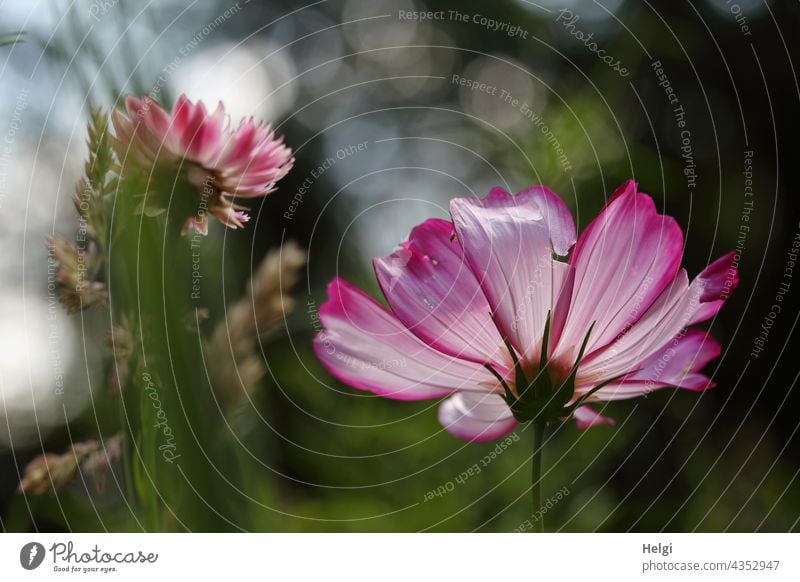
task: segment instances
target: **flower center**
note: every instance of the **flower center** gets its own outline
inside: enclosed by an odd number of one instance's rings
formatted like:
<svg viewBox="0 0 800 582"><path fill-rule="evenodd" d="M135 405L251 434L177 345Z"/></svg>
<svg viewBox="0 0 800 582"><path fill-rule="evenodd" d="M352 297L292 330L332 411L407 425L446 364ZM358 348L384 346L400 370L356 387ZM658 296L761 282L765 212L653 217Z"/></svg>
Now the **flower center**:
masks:
<svg viewBox="0 0 800 582"><path fill-rule="evenodd" d="M579 364L583 356L593 325L589 328L575 361L570 364L559 359L548 360L551 318L549 312L545 324L540 357L538 363L522 361L509 341L504 337L504 341L514 363L513 378L506 379L501 376L489 365L485 366L497 379L504 392L503 397L517 420L521 422L535 421L545 423L571 414L585 399L591 392L569 405L575 394L575 382Z"/></svg>

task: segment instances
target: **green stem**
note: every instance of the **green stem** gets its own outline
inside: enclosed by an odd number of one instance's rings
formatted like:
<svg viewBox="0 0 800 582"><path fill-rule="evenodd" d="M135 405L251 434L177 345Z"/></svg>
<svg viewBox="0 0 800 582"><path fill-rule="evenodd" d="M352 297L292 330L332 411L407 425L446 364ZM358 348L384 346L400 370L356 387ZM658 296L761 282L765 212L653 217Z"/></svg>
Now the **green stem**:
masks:
<svg viewBox="0 0 800 582"><path fill-rule="evenodd" d="M131 441L132 435L126 424L122 426L122 432L121 454L120 459L123 473L124 485L124 496L130 506L130 511L135 512L137 508L138 500L135 489L132 471L132 463L134 463L134 448Z"/></svg>
<svg viewBox="0 0 800 582"><path fill-rule="evenodd" d="M533 421L533 449L531 463L532 461L532 491L533 513L533 531L541 534L544 530L543 516L541 510L542 506L541 495L541 484L542 478L541 474L542 458L542 453L544 444L545 422L537 421Z"/></svg>

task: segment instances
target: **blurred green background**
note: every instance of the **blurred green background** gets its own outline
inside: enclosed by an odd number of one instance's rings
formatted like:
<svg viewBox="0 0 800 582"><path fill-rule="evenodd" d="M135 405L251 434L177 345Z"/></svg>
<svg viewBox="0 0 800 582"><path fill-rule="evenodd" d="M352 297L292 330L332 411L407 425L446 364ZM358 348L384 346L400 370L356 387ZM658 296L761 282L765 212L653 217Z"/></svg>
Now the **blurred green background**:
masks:
<svg viewBox="0 0 800 582"><path fill-rule="evenodd" d="M212 230L205 247L220 250L203 268L219 282L208 305L213 320L242 293L252 269L271 248L293 239L309 251L309 265L294 293L298 308L260 346L269 374L235 422L235 455L248 461L248 496L222 485L219 494L248 515L247 528L268 531L514 531L527 519L531 430L517 429L519 439L483 467L497 443L465 444L446 434L436 422L436 402L390 402L336 383L317 363L310 347L327 281L339 274L379 298L370 260L388 253L426 216L445 216L449 198L483 194L497 184L513 191L541 182L562 194L584 227L614 188L630 176L682 225L686 236L685 265L692 277L715 257L739 246L741 286L710 327L726 350L708 369L719 387L702 395L668 390L607 407L618 425L578 432L571 423L551 431L545 454L544 498L569 491L545 516L548 531L797 531L800 514L796 322L799 290L792 288L759 359L749 354L775 296L797 228L798 39L800 7L792 2L701 0L689 3L569 0L487 2L356 1L182 2L163 0L144 5L124 0L115 2L4 3L0 8L1 34L25 29L25 42L0 48L2 95L0 113L8 133L19 118L9 157L3 163L2 208L22 220L4 233L3 403L0 419L0 522L4 531L96 531L139 528L112 486L99 493L79 480L56 495L16 495L19 470L37 454L118 430L118 415L103 383L103 315L59 316L63 358L67 364L65 396L52 400L53 364L42 314L46 280L44 235L55 232L70 235L75 229L69 198L81 165L89 105L113 106L123 94L152 94L168 106L180 92L209 101L224 99L233 115L271 119L295 151L297 165L275 193L252 204L253 219L244 231ZM536 114L533 119L498 96L453 83L453 74L505 90ZM652 63L659 62L686 115L681 129ZM746 152L752 152L754 204L749 221L743 222ZM588 46L593 42L627 69L621 76ZM425 21L401 13L428 10L445 16ZM682 129L690 131L691 161L682 156ZM477 462L482 471L460 483L455 480ZM337 153L362 142L363 151Z"/></svg>

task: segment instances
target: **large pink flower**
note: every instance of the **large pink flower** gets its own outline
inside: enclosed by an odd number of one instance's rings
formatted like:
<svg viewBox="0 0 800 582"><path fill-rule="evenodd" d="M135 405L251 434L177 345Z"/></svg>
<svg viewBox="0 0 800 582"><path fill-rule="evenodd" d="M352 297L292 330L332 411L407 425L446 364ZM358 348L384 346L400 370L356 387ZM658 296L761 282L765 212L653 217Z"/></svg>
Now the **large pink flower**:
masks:
<svg viewBox="0 0 800 582"><path fill-rule="evenodd" d="M580 428L613 422L585 404L631 398L668 386L702 392L714 383L699 371L720 353L720 345L705 332L689 327L715 315L739 281L732 252L715 261L690 283L680 264L684 237L675 219L657 213L653 200L629 180L615 192L605 207L577 239L573 219L562 199L545 187L535 186L512 195L496 187L483 199L454 198L449 206L453 222L433 218L417 226L394 253L374 261L377 277L391 311L342 279L334 279L328 287L329 299L319 309L324 330L314 339L314 350L325 367L343 383L392 399L411 400L446 397L439 407L439 420L451 434L466 440L490 440L508 433L518 421L546 421L573 416Z"/></svg>
<svg viewBox="0 0 800 582"><path fill-rule="evenodd" d="M209 112L200 100L195 105L182 94L169 114L148 97L140 99L128 96L125 100L125 111L116 110L111 113L116 135L114 145L125 170L157 171L164 168L185 171L186 178L199 192L195 213L186 221L184 230L191 228L203 234L207 234L207 212L213 214L220 222L232 228L240 228L249 217L228 198L233 196L245 198L263 196L273 191L276 183L288 173L293 164L292 152L268 125L244 118L234 130L221 102L213 112ZM147 211L161 211L156 200L156 207L148 203Z"/></svg>

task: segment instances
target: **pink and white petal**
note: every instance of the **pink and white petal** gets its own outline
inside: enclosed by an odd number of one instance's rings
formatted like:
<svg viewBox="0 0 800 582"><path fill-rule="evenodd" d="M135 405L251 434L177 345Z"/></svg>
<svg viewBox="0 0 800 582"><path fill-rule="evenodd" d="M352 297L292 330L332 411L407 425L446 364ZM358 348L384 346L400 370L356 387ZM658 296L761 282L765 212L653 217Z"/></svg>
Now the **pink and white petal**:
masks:
<svg viewBox="0 0 800 582"><path fill-rule="evenodd" d="M721 352L721 345L704 330L692 329L671 341L641 363L639 369L623 379L602 388L593 395L593 399L602 400L616 400L636 397L647 394L659 388L676 387L694 391L701 391L714 387L714 382L700 372L707 364L719 356ZM586 390L578 388L579 392Z"/></svg>
<svg viewBox="0 0 800 582"><path fill-rule="evenodd" d="M221 155L220 165L232 169L246 166L250 159L251 154L254 150L253 146L257 130L256 125L252 119L242 121L236 131L230 134L224 149Z"/></svg>
<svg viewBox="0 0 800 582"><path fill-rule="evenodd" d="M250 167L273 166L285 159L290 151L283 143L282 138L276 138L269 128L256 124L253 119L243 121L231 137L224 153L223 163L226 167L239 174L245 173Z"/></svg>
<svg viewBox="0 0 800 582"><path fill-rule="evenodd" d="M235 132L230 129L230 121L221 102L210 114L201 100L193 104L185 95L180 95L169 114L148 97L140 99L133 97L126 98L124 110L111 112L115 131L113 146L128 167L144 170L152 170L154 164L168 164L177 166L186 160L190 175L194 169L215 176L215 186L221 193L236 194L244 197L263 196L274 190L275 183L286 175L293 165L292 150L284 145L282 138L276 138L270 127L250 121L243 121ZM241 226L245 216L241 213L229 213L224 216L229 226ZM201 189L204 184L190 178L189 182Z"/></svg>
<svg viewBox="0 0 800 582"><path fill-rule="evenodd" d="M690 382L686 382L687 376L698 372L721 354L721 346L708 332L697 329L689 329L683 335L674 339L661 350L642 362L640 370L631 376L631 380L661 381L672 386L697 389L694 377Z"/></svg>
<svg viewBox="0 0 800 582"><path fill-rule="evenodd" d="M568 316L574 284L575 270L571 264L554 261L552 264L553 270L553 289L560 289L557 296L554 296L554 304L552 312L551 327L550 332L548 356L552 356L556 349Z"/></svg>
<svg viewBox="0 0 800 582"><path fill-rule="evenodd" d="M611 425L615 425L616 423L614 419L604 416L587 406L581 406L576 409L573 414L573 417L576 423L576 427L581 430L604 424Z"/></svg>
<svg viewBox="0 0 800 582"><path fill-rule="evenodd" d="M173 135L177 137L178 144L183 151L190 154L199 131L206 119L207 115L207 111L203 102L199 100L195 105L183 95L176 102L173 114L173 122L172 129Z"/></svg>
<svg viewBox="0 0 800 582"><path fill-rule="evenodd" d="M114 144L119 157L124 161L131 159L139 163L147 165L151 163L156 159L160 146L160 139L150 135L144 123L145 109L144 101L129 96L125 101L125 107L127 115L119 110L112 111L112 122L115 128L116 138Z"/></svg>
<svg viewBox="0 0 800 582"><path fill-rule="evenodd" d="M213 114L205 115L196 130L186 151L187 157L207 167L214 167L218 164L224 137L226 116L223 104L220 102Z"/></svg>
<svg viewBox="0 0 800 582"><path fill-rule="evenodd" d="M578 239L569 261L576 269L571 305L558 350L567 360L573 359L591 325L595 325L587 346L587 353L605 346L638 321L674 278L680 264L683 242L681 229L673 218L657 213L654 202L648 195L637 192L635 182L626 182L614 195L604 210L591 222Z"/></svg>
<svg viewBox="0 0 800 582"><path fill-rule="evenodd" d="M457 235L465 254L466 261L479 283L488 301L495 323L501 334L509 340L518 352L532 362L537 362L548 311L552 310L560 293L553 276L554 262L549 229L537 204L531 203L532 198L519 199L496 187L483 199L459 198L451 200L450 209Z"/></svg>
<svg viewBox="0 0 800 582"><path fill-rule="evenodd" d="M606 380L635 370L643 361L678 334L689 322L694 310L687 311L685 301L689 287L688 278L685 270L681 269L672 283L640 319L633 326L614 342L585 356L579 368L577 382L582 385L595 385ZM684 321L682 327L667 324L676 320Z"/></svg>
<svg viewBox="0 0 800 582"><path fill-rule="evenodd" d="M135 130L135 125L127 115L117 108L111 111L111 119L114 129L114 137L112 144L120 159L123 160L127 157L130 146Z"/></svg>
<svg viewBox="0 0 800 582"><path fill-rule="evenodd" d="M454 232L452 223L439 219L430 219L412 229L408 241L392 254L374 261L375 271L385 297L394 313L412 332L434 348L449 355L481 363L491 363L502 375L514 365L490 316L490 308L477 280L465 262L461 245L453 237Z"/></svg>
<svg viewBox="0 0 800 582"><path fill-rule="evenodd" d="M394 315L360 290L343 280L336 277L328 286L329 299L320 307L319 318L325 329L314 338L313 346L316 354L328 371L341 381L356 388L372 392L383 397L401 400L415 400L435 398L448 395L458 390L492 390L497 384L495 378L481 365L446 355L428 346L407 329Z"/></svg>
<svg viewBox="0 0 800 582"><path fill-rule="evenodd" d="M438 410L438 419L441 425L451 434L462 440L474 442L482 442L496 439L510 432L516 425L516 421L513 416L510 409L501 396L488 392L482 393L469 393L459 392L448 398L441 403Z"/></svg>
<svg viewBox="0 0 800 582"><path fill-rule="evenodd" d="M245 223L249 221L249 215L236 209L226 198L220 197L217 203L210 208L210 212L216 217L219 222L228 227L234 229L243 228Z"/></svg>
<svg viewBox="0 0 800 582"><path fill-rule="evenodd" d="M185 157L186 153L180 142L175 130L175 119L154 101L148 97L138 100L131 98L126 99L126 107L131 115L131 119L137 123L137 129L135 137L136 146L144 152L147 158L164 163L174 163Z"/></svg>
<svg viewBox="0 0 800 582"><path fill-rule="evenodd" d="M734 264L734 254L730 253L710 264L690 285L685 271L681 270L659 299L651 306L644 316L616 341L602 349L588 355L580 365L578 382L596 383L640 368L643 362L675 338L687 327L716 313L735 287L738 277Z"/></svg>
<svg viewBox="0 0 800 582"><path fill-rule="evenodd" d="M127 97L125 101L126 108L131 116L131 118L143 123L147 131L154 140L160 144L163 143L168 132L172 121L168 113L161 108L155 101L148 97L146 97L140 100L133 97Z"/></svg>
<svg viewBox="0 0 800 582"><path fill-rule="evenodd" d="M194 106L185 94L181 94L176 100L171 111L172 122L170 129L178 136L182 135L185 131L194 113Z"/></svg>
<svg viewBox="0 0 800 582"><path fill-rule="evenodd" d="M577 237L575 224L571 212L561 197L548 188L540 185L535 185L521 191L516 196L520 203L528 203L538 208L549 228L553 249L559 256L566 256L571 248L575 243Z"/></svg>
<svg viewBox="0 0 800 582"><path fill-rule="evenodd" d="M284 177L292 169L294 162L291 149L283 145L280 140L275 140L271 146L267 145L261 150L256 149L247 153L240 162L236 161L226 164L221 188L227 192L235 193L239 196L246 197L261 196L273 191L275 183Z"/></svg>
<svg viewBox="0 0 800 582"><path fill-rule="evenodd" d="M697 309L688 325L704 321L712 317L716 314L738 285L739 281L739 276L736 264L736 252L730 252L708 265L693 282L693 285L702 290Z"/></svg>
<svg viewBox="0 0 800 582"><path fill-rule="evenodd" d="M207 236L208 232L208 221L205 217L199 220L193 216L186 220L181 230L182 235L186 234L189 230L193 230L200 235Z"/></svg>
<svg viewBox="0 0 800 582"><path fill-rule="evenodd" d="M637 381L632 380L619 383L613 383L603 387L594 394L590 399L592 401L611 401L626 400L645 396L657 390L677 387L670 384L660 383L652 383L648 381ZM707 377L699 373L690 373L684 377L681 388L697 392L700 392L714 387L716 384Z"/></svg>

